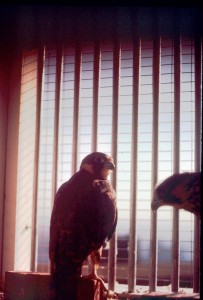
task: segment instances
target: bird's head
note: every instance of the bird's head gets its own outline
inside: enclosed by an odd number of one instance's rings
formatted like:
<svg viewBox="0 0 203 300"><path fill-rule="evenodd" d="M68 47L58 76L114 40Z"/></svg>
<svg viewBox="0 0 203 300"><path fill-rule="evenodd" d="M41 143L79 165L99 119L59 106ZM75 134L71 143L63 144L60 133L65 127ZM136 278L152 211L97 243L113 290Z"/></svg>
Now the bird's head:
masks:
<svg viewBox="0 0 203 300"><path fill-rule="evenodd" d="M153 198L151 203L151 207L152 211L156 211L159 207L167 205L171 205L176 206L177 203L175 203L176 201L171 202L171 198L167 197L164 192L166 191L160 187L156 187L153 194ZM174 199L172 200L176 200L178 199Z"/></svg>
<svg viewBox="0 0 203 300"><path fill-rule="evenodd" d="M106 179L115 168L115 165L113 159L108 155L104 153L100 152L94 152L84 157L84 158L81 163L80 169L84 169L89 172L96 175L98 178L99 179Z"/></svg>
<svg viewBox="0 0 203 300"><path fill-rule="evenodd" d="M181 208L181 196L184 191L184 187L179 182L180 180L178 176L177 178L177 174L174 174L155 187L155 188L151 205L151 209L154 211L158 209L161 206L167 205L172 206L177 208ZM177 189L177 194L176 192Z"/></svg>
<svg viewBox="0 0 203 300"><path fill-rule="evenodd" d="M173 175L169 177L156 187L154 193L152 202L151 207L153 211L157 210L160 206L167 205L172 206L178 209L183 209L190 212L196 214L194 215L200 216L201 202L200 192L201 180L201 172L185 172L183 173L178 173Z"/></svg>

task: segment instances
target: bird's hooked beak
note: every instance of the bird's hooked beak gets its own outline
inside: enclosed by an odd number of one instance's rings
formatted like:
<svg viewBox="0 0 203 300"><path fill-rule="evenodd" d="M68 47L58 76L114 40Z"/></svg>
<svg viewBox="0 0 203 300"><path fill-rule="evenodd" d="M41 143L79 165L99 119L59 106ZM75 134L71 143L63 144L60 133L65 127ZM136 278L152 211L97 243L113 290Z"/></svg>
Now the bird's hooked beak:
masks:
<svg viewBox="0 0 203 300"><path fill-rule="evenodd" d="M109 162L105 164L104 165L104 166L100 172L100 175L102 179L107 179L111 172L115 169L115 165L113 163L109 163ZM81 168L89 172L90 173L94 174L94 172L93 165L86 163L82 165Z"/></svg>
<svg viewBox="0 0 203 300"><path fill-rule="evenodd" d="M115 170L115 166L114 162L112 158L111 158L105 162L102 169L100 173L102 179L103 179L107 180L111 173Z"/></svg>
<svg viewBox="0 0 203 300"><path fill-rule="evenodd" d="M102 179L106 179L115 168L115 165L112 157L104 153L98 152L94 152L89 155L88 155L82 160L80 168L83 169L84 169L90 173L94 174L99 177L98 178Z"/></svg>
<svg viewBox="0 0 203 300"><path fill-rule="evenodd" d="M152 211L156 211L158 208L157 204L154 202L152 202L151 205L151 209Z"/></svg>
<svg viewBox="0 0 203 300"><path fill-rule="evenodd" d="M109 160L104 163L104 167L110 170L114 171L115 169L115 165L113 160L111 160L113 159Z"/></svg>
<svg viewBox="0 0 203 300"><path fill-rule="evenodd" d="M152 211L156 211L161 205L161 204L159 200L158 194L157 194L155 190L153 197L153 199L151 203L151 209Z"/></svg>

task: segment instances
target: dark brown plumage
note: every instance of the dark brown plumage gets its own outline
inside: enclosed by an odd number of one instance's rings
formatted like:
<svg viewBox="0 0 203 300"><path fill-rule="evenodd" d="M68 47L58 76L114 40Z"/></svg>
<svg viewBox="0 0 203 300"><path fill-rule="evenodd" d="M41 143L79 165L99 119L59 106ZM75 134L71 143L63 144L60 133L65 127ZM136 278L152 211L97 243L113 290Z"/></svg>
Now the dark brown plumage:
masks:
<svg viewBox="0 0 203 300"><path fill-rule="evenodd" d="M155 188L153 199L151 205L152 210L157 210L161 206L165 205L169 205L175 207L179 209L183 209L190 212L195 214L196 216L200 217L201 211L201 190L200 192L201 184L201 172L184 172L186 173L175 174L171 176L165 180Z"/></svg>
<svg viewBox="0 0 203 300"><path fill-rule="evenodd" d="M114 170L115 166L111 157L99 152L94 152L84 158L79 171L60 187L56 194L50 224L50 238L49 253L51 265L52 284L56 291L56 299L66 299L76 300L76 288L77 280L81 275L82 264L89 254L98 264L98 253L103 244L113 236L117 222L117 213L115 192L107 178L110 171ZM96 276L96 272L94 268L94 276Z"/></svg>

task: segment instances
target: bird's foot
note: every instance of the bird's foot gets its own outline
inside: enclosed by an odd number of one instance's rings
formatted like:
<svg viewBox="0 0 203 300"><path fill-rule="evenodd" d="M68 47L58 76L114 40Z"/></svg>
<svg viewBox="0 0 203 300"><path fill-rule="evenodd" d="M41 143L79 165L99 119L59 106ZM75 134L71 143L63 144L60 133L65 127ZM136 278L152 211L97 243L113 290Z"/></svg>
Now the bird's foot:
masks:
<svg viewBox="0 0 203 300"><path fill-rule="evenodd" d="M101 284L101 289L102 289L104 293L108 300L109 299L118 299L118 297L116 293L110 290L106 287L105 283L102 278L97 275L98 274L92 273L90 274L82 277L86 279L91 279L95 280Z"/></svg>
<svg viewBox="0 0 203 300"><path fill-rule="evenodd" d="M105 291L109 291L108 290L106 287L104 282L102 278L95 273L91 273L91 274L84 276L83 277L83 278L88 279L96 280L101 283L101 284Z"/></svg>
<svg viewBox="0 0 203 300"><path fill-rule="evenodd" d="M106 299L119 299L117 294L114 292L110 290L108 290L107 293L106 297L108 298Z"/></svg>

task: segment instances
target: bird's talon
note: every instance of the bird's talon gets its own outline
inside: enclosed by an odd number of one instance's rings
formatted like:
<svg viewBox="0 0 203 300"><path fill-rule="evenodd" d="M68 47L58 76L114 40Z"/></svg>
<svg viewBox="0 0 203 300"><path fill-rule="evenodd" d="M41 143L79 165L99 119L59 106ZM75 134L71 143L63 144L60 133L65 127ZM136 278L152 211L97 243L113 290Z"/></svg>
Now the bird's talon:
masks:
<svg viewBox="0 0 203 300"><path fill-rule="evenodd" d="M118 297L116 293L110 290L107 290L107 299L118 299Z"/></svg>

